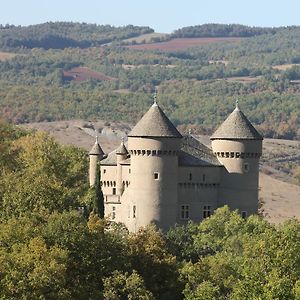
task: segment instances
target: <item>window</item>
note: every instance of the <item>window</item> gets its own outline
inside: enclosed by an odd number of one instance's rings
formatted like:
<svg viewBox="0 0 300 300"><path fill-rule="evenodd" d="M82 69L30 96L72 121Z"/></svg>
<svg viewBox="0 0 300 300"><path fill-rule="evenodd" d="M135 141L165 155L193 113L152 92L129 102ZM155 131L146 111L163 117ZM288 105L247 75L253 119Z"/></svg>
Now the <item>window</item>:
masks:
<svg viewBox="0 0 300 300"><path fill-rule="evenodd" d="M112 194L115 195L116 195L116 188L113 188L112 190Z"/></svg>
<svg viewBox="0 0 300 300"><path fill-rule="evenodd" d="M131 169L128 170L129 174L131 174Z"/></svg>
<svg viewBox="0 0 300 300"><path fill-rule="evenodd" d="M159 180L159 173L158 172L154 172L154 178L155 180Z"/></svg>
<svg viewBox="0 0 300 300"><path fill-rule="evenodd" d="M203 209L203 219L210 217L211 213L211 206L204 206Z"/></svg>
<svg viewBox="0 0 300 300"><path fill-rule="evenodd" d="M204 173L202 176L202 181L204 182L206 179L206 175Z"/></svg>
<svg viewBox="0 0 300 300"><path fill-rule="evenodd" d="M244 163L244 170L247 174L249 171L249 164L248 163Z"/></svg>
<svg viewBox="0 0 300 300"><path fill-rule="evenodd" d="M136 205L133 205L133 218L136 218Z"/></svg>
<svg viewBox="0 0 300 300"><path fill-rule="evenodd" d="M243 219L247 218L247 211L243 211L242 210L241 215Z"/></svg>
<svg viewBox="0 0 300 300"><path fill-rule="evenodd" d="M192 173L189 173L189 180L192 181Z"/></svg>
<svg viewBox="0 0 300 300"><path fill-rule="evenodd" d="M116 208L114 205L112 208L112 219L113 221L116 217Z"/></svg>
<svg viewBox="0 0 300 300"><path fill-rule="evenodd" d="M103 169L103 174L107 173L106 172L106 169Z"/></svg>
<svg viewBox="0 0 300 300"><path fill-rule="evenodd" d="M180 217L182 220L186 220L189 219L189 205L182 205L181 208Z"/></svg>

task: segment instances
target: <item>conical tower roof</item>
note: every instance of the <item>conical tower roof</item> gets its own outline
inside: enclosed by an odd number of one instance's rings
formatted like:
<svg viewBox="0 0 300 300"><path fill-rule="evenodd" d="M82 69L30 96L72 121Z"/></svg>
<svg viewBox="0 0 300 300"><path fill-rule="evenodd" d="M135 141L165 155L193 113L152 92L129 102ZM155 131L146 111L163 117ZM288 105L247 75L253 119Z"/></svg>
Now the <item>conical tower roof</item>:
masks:
<svg viewBox="0 0 300 300"><path fill-rule="evenodd" d="M180 133L164 113L157 103L156 104L156 100L154 103L146 113L127 136L132 137L161 137L180 138L182 137Z"/></svg>
<svg viewBox="0 0 300 300"><path fill-rule="evenodd" d="M93 155L104 156L104 153L100 145L99 146L98 137L96 137L96 139L95 143L89 153L89 155Z"/></svg>
<svg viewBox="0 0 300 300"><path fill-rule="evenodd" d="M263 138L253 126L237 105L235 109L221 125L210 138L211 140L218 139L232 139L255 140L262 140Z"/></svg>
<svg viewBox="0 0 300 300"><path fill-rule="evenodd" d="M124 155L128 154L128 152L123 140L122 141L120 145L116 150L116 154L119 154Z"/></svg>

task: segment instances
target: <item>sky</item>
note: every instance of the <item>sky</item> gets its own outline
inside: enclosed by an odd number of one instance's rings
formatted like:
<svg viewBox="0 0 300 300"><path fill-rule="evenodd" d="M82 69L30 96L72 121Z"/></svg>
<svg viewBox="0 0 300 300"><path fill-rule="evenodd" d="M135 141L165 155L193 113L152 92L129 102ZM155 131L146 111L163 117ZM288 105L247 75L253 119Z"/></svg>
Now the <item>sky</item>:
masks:
<svg viewBox="0 0 300 300"><path fill-rule="evenodd" d="M300 0L223 0L145 0L50 0L0 0L0 24L28 25L41 23L49 21L68 21L115 25L120 26L131 24L149 26L157 32L169 33L181 27L209 23L237 23L252 26L268 26L272 27L294 25L300 25Z"/></svg>

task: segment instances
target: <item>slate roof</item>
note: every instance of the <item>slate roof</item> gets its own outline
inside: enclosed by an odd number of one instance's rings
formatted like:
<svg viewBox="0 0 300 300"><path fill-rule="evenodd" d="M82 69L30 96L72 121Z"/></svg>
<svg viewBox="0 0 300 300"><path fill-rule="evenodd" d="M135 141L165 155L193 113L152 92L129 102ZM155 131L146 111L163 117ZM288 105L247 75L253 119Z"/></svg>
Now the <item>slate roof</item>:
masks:
<svg viewBox="0 0 300 300"><path fill-rule="evenodd" d="M130 137L162 137L181 138L182 136L176 128L164 113L157 103L155 102L145 114L128 135Z"/></svg>
<svg viewBox="0 0 300 300"><path fill-rule="evenodd" d="M263 138L257 131L239 108L238 105L234 110L228 117L220 126L211 137L210 140L219 139L233 139L254 140L262 140Z"/></svg>
<svg viewBox="0 0 300 300"><path fill-rule="evenodd" d="M183 136L181 149L179 155L179 165L182 166L221 166L221 164L213 153L213 151L207 147L198 140L191 135Z"/></svg>
<svg viewBox="0 0 300 300"><path fill-rule="evenodd" d="M89 155L96 155L103 156L104 154L104 153L101 147L98 142L97 140L96 142L93 146L89 153Z"/></svg>
<svg viewBox="0 0 300 300"><path fill-rule="evenodd" d="M116 150L116 154L128 154L128 152L124 144L124 142L122 142L118 148Z"/></svg>
<svg viewBox="0 0 300 300"><path fill-rule="evenodd" d="M121 162L121 164L130 164L130 161L128 152L126 146L124 142L122 142L120 146L116 149L111 152L105 157L101 160L101 165L117 165L117 154L127 154L127 159ZM129 162L128 160L129 158Z"/></svg>
<svg viewBox="0 0 300 300"><path fill-rule="evenodd" d="M215 155L213 154L212 150L207 147L195 138L190 135L188 136L184 136L181 141L182 142L181 147L179 154L179 166L221 166ZM101 165L117 165L117 159L116 150L114 150L105 158L101 161ZM122 161L121 164L125 164L130 165L130 155L126 160Z"/></svg>

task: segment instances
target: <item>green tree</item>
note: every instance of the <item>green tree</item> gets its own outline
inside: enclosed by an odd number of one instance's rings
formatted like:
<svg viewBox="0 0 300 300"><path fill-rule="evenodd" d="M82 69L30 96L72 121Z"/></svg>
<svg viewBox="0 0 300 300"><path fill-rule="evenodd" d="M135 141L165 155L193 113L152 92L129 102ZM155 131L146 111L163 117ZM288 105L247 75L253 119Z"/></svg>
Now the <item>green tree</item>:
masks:
<svg viewBox="0 0 300 300"><path fill-rule="evenodd" d="M124 273L118 271L114 271L111 276L103 279L103 283L104 287L103 296L105 300L150 300L155 299L151 292L146 289L143 279L137 272L133 270L132 274Z"/></svg>

